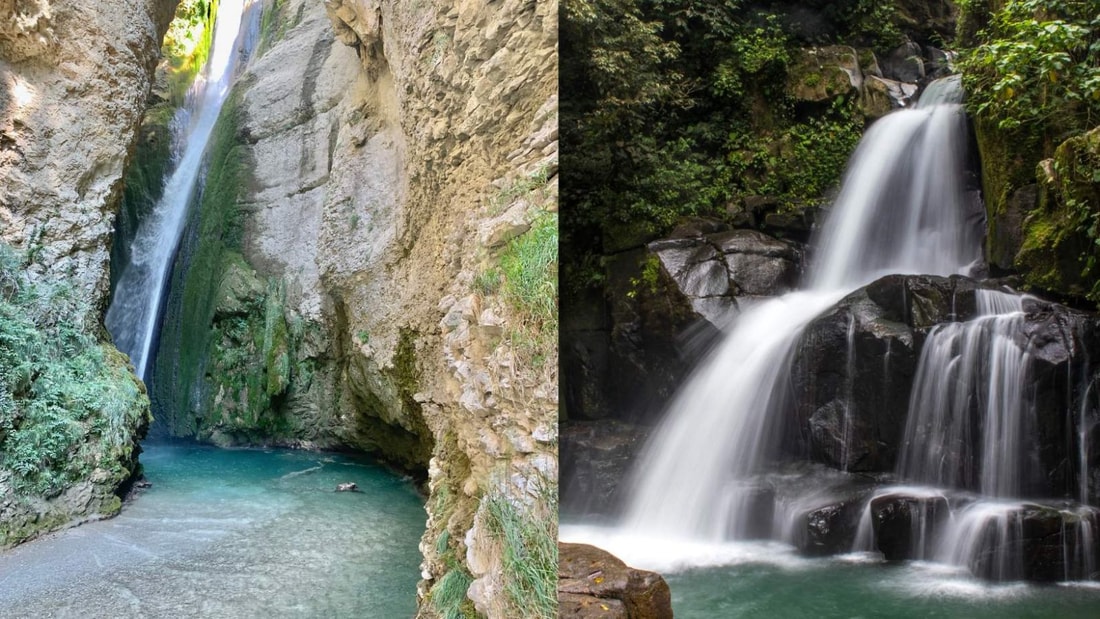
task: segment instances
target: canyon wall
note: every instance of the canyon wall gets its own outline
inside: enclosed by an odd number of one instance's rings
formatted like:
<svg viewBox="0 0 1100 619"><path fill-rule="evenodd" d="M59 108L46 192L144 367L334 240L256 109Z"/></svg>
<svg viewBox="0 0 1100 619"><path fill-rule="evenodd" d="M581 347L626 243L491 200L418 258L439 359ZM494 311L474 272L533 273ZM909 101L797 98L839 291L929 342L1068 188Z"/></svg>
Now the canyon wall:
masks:
<svg viewBox="0 0 1100 619"><path fill-rule="evenodd" d="M125 358L108 341L98 319L107 302L110 243L125 170L147 102L162 38L177 4L169 0L126 0L104 4L93 0L1 2L0 6L0 547L18 543L50 530L117 513L128 482L137 471L138 443L149 423L149 401Z"/></svg>
<svg viewBox="0 0 1100 619"><path fill-rule="evenodd" d="M159 417L171 434L224 444L270 444L369 451L425 480L429 497L420 592L424 617L462 609L496 617L514 616L527 601L516 583L515 554L503 542L506 529L537 533L548 584L556 567L557 390L556 307L544 307L556 302L557 4L514 1L480 4L280 1L265 2L259 46L224 110L210 150L211 172L185 235L177 270L152 389ZM538 289L539 309L510 293L528 275ZM470 596L443 599L435 585L460 583Z"/></svg>

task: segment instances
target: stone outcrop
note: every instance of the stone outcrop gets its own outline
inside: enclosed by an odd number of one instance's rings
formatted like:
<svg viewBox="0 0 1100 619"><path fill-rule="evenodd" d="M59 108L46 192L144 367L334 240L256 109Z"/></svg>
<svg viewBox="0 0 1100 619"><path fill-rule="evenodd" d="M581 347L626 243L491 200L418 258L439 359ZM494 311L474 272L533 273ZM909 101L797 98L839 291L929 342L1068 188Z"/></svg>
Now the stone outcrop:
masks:
<svg viewBox="0 0 1100 619"><path fill-rule="evenodd" d="M560 617L575 619L667 619L673 617L669 586L659 574L631 568L614 556L598 548L582 544L559 543L558 595L560 606Z"/></svg>
<svg viewBox="0 0 1100 619"><path fill-rule="evenodd" d="M128 0L106 3L84 0L71 2L2 0L0 8L0 140L0 240L31 254L30 272L37 278L69 279L93 301L92 309L105 308L108 291L109 252L114 219L122 189L121 180L146 104L162 38L176 6L173 0Z"/></svg>

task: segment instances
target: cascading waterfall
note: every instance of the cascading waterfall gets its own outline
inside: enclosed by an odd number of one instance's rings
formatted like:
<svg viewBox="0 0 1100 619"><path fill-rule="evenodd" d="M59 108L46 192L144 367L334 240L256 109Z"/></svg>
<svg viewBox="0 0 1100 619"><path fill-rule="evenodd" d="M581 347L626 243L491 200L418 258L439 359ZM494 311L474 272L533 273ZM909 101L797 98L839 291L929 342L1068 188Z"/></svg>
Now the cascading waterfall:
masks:
<svg viewBox="0 0 1100 619"><path fill-rule="evenodd" d="M724 340L683 385L632 471L630 501L624 515L623 528L642 534L665 538L718 541L747 535L756 490L750 480L771 454L775 431L772 413L784 405L783 381L789 374L789 363L800 335L809 322L848 293L882 275L896 273L948 275L968 273L980 260L981 222L968 221L963 178L967 135L956 83L936 86L936 102L892 113L871 127L853 156L839 196L816 241L817 251L806 289L760 303L741 314Z"/></svg>
<svg viewBox="0 0 1100 619"><path fill-rule="evenodd" d="M1019 497L1028 484L1025 478L1041 469L1026 458L1033 450L1035 411L1025 392L1029 381L1029 353L1021 330L1024 320L1022 297L992 290L977 290L978 317L968 322L942 324L932 329L922 350L910 399L910 411L898 465L899 476L906 480L940 487L973 489L988 497Z"/></svg>
<svg viewBox="0 0 1100 619"><path fill-rule="evenodd" d="M223 0L219 4L207 63L188 93L185 106L178 112L174 123L175 137L173 143L178 146L174 169L166 180L162 197L139 227L131 247L131 260L119 278L105 322L118 348L129 355L138 375L145 379L161 312L167 279L186 219L187 211L194 198L202 169L204 154L223 104L228 95L240 56L237 42L245 10L246 0Z"/></svg>

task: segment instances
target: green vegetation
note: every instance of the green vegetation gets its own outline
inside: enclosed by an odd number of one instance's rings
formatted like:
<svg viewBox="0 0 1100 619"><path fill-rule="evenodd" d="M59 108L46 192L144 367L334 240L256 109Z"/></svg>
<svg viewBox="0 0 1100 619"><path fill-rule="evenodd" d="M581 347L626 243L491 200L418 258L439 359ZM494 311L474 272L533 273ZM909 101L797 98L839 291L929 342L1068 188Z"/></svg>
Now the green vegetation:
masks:
<svg viewBox="0 0 1100 619"><path fill-rule="evenodd" d="M195 208L191 211L181 252L173 273L172 294L180 297L169 305L152 383L160 410L174 433L209 439L217 431L223 439L248 442L282 437L292 433L291 421L283 415L279 405L295 379L308 386L310 367L296 367L296 351L308 327L287 317L285 288L279 280L261 281L240 253L243 230L241 201L251 182L247 148L239 136L240 110L237 95L231 95L223 108L208 151L209 168Z"/></svg>
<svg viewBox="0 0 1100 619"><path fill-rule="evenodd" d="M260 38L257 48L257 54L262 55L277 41L283 39L288 31L300 22L302 15L301 10L293 20L286 13L286 0L265 0L261 17L260 32Z"/></svg>
<svg viewBox="0 0 1100 619"><path fill-rule="evenodd" d="M544 165L533 171L529 174L518 179L504 188L490 200L490 215L498 215L518 198L523 197L533 192L543 191L549 179L549 167Z"/></svg>
<svg viewBox="0 0 1100 619"><path fill-rule="evenodd" d="M431 605L439 614L442 619L470 619L478 616L472 604L465 594L473 580L472 576L462 567L456 564L452 555L449 560L453 565L436 583L431 589L430 594Z"/></svg>
<svg viewBox="0 0 1100 619"><path fill-rule="evenodd" d="M526 617L534 619L551 619L557 617L557 572L558 568L557 521L552 515L557 514L557 495L553 492L542 492L534 505L518 506L507 497L500 494L490 494L484 498L488 516L487 525L490 532L502 545L503 551L502 567L505 591L510 611L507 616Z"/></svg>
<svg viewBox="0 0 1100 619"><path fill-rule="evenodd" d="M194 79L205 63L210 51L213 36L214 22L218 6L218 0L182 0L177 7L175 18L170 25L162 47L162 54L168 61L169 97L173 107L178 107L183 101L187 91Z"/></svg>
<svg viewBox="0 0 1100 619"><path fill-rule="evenodd" d="M558 323L557 310L558 288L558 217L556 213L543 212L535 219L527 232L509 242L500 257L500 271L491 270L474 284L485 291L499 285L504 300L520 319L521 323L510 330L512 345L535 367L541 367L552 358L557 346Z"/></svg>
<svg viewBox="0 0 1100 619"><path fill-rule="evenodd" d="M823 203L826 193L838 184L846 161L863 131L864 117L855 100L841 96L822 103L795 100L788 85L799 48L837 43L881 50L895 46L901 38L894 3L856 0L814 6L813 28L799 14L797 3L706 2L701 0L567 0L562 7L562 75L570 75L570 89L563 91L562 244L569 259L562 269L570 286L595 285L601 277L598 256L636 246L668 231L686 215L732 218L742 211L745 197L766 196L782 209L798 209ZM824 85L821 73L797 75L797 80Z"/></svg>
<svg viewBox="0 0 1100 619"><path fill-rule="evenodd" d="M988 15L988 27L976 33L980 43L965 53L959 63L970 98L969 103L976 116L995 120L999 129L1010 130L1028 125L1057 133L1076 132L1090 128L1100 121L1100 14L1094 2L1083 0L1009 0ZM963 1L964 10L975 11L978 0Z"/></svg>
<svg viewBox="0 0 1100 619"><path fill-rule="evenodd" d="M26 260L6 245L0 244L0 473L11 473L11 487L18 496L49 498L90 477L93 470L99 469L102 481L118 485L129 476L134 446L148 422L148 402L140 383L130 374L125 357L93 336L96 327L84 321L93 314L85 297L66 282L31 281L25 274ZM20 540L0 538L0 544Z"/></svg>
<svg viewBox="0 0 1100 619"><path fill-rule="evenodd" d="M1037 184L1040 204L1025 214L1023 241L1010 265L1021 270L1027 286L1064 296L1100 301L1097 267L1100 256L1100 197L1096 188L1100 180L1100 147L1095 129L1100 123L1100 14L1089 0L967 0L961 2L960 38L966 47L959 61L968 95L968 106L974 116L982 158L986 202L992 231L999 224L1015 194L1027 185ZM1004 251L994 247L995 256Z"/></svg>

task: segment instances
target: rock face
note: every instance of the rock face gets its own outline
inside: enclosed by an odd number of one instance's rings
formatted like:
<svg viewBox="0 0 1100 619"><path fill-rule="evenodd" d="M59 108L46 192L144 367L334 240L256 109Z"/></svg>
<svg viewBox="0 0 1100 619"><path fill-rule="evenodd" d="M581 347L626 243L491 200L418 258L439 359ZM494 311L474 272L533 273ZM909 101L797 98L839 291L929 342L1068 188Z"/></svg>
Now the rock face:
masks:
<svg viewBox="0 0 1100 619"><path fill-rule="evenodd" d="M125 0L107 3L79 0L71 2L1 0L0 9L0 119L0 240L31 254L30 272L38 279L69 279L93 301L92 310L105 308L108 291L109 249L124 168L145 108L160 45L177 2L170 0Z"/></svg>
<svg viewBox="0 0 1100 619"><path fill-rule="evenodd" d="M602 421L574 422L562 427L560 438L559 454L561 477L563 482L561 512L582 516L613 514L623 496L627 475L648 435L647 428L610 420Z"/></svg>
<svg viewBox="0 0 1100 619"><path fill-rule="evenodd" d="M206 302L210 317L200 324L205 342L188 350L206 370L174 387L179 394L200 396L170 418L173 433L221 443L272 443L367 450L428 478L428 526L421 547L425 556L420 587L423 617L450 611L432 606L431 590L447 573L461 571L474 578L468 593L477 612L493 617L517 616L504 582L515 575L503 558L500 513L487 505L509 505L517 518L544 519L556 494L556 324L537 317L509 298L506 263L535 235L556 234L557 112L557 3L403 3L369 0L265 2L260 44L222 114L218 132L230 160L243 162L240 179L203 219L224 210L241 223L240 240L228 239L210 269L181 275L187 303ZM549 271L544 285L557 286Z"/></svg>
<svg viewBox="0 0 1100 619"><path fill-rule="evenodd" d="M669 586L659 574L631 568L612 555L598 548L582 544L559 543L559 568L558 595L560 607L560 617L580 619L595 618L618 619L663 619L673 617Z"/></svg>
<svg viewBox="0 0 1100 619"><path fill-rule="evenodd" d="M573 299L578 305L563 314L564 328L570 334L563 342L562 368L568 374L565 407L570 419L596 419L614 416L628 422L650 422L659 414L688 369L700 358L742 304L793 290L801 273L802 248L798 243L777 238L756 230L730 230L722 222L701 218L685 222L667 238L653 241L641 249L627 251L605 258L609 312L601 311L604 299Z"/></svg>
<svg viewBox="0 0 1100 619"><path fill-rule="evenodd" d="M850 471L893 471L909 412L909 398L920 353L929 330L939 323L968 320L976 316L976 282L963 277L888 276L848 295L804 330L792 367L792 417L787 420L783 444L794 454ZM1057 497L1077 494L1078 443L1065 437L1079 436L1079 425L1092 423L1066 411L1080 411L1085 394L1072 390L1071 384L1087 385L1073 378L1090 373L1086 352L1097 345L1096 321L1086 314L1036 299L1025 300L1026 317L1021 335L1027 340L1035 391L1032 397L1037 423L1038 463L1042 471L1028 495Z"/></svg>
<svg viewBox="0 0 1100 619"><path fill-rule="evenodd" d="M149 420L149 402L126 357L105 341L99 320L108 292L108 255L125 164L133 148L163 37L177 3L171 0L122 0L117 2L28 0L0 0L0 257L3 289L0 312L0 511L0 548L61 527L118 513L127 482L140 471L136 460Z"/></svg>

